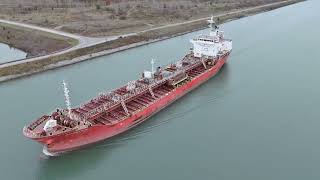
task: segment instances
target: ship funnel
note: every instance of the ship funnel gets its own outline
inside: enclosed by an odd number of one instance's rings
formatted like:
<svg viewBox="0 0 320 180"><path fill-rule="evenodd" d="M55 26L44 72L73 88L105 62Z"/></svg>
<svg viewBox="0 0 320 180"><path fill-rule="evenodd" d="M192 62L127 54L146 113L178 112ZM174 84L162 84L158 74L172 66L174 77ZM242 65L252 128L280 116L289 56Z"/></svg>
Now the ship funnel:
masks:
<svg viewBox="0 0 320 180"><path fill-rule="evenodd" d="M65 102L68 110L68 114L71 119L71 103L69 93L71 91L69 91L67 83L63 80L63 86L64 90Z"/></svg>

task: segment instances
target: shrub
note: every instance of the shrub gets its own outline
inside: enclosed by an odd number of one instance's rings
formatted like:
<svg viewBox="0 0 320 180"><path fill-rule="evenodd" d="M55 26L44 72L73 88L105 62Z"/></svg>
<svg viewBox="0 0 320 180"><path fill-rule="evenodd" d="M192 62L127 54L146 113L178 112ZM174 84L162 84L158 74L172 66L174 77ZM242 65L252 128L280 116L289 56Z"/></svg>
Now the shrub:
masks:
<svg viewBox="0 0 320 180"><path fill-rule="evenodd" d="M127 17L125 16L120 16L119 19L122 20L126 20Z"/></svg>
<svg viewBox="0 0 320 180"><path fill-rule="evenodd" d="M99 10L101 9L101 6L98 4L96 4L96 9Z"/></svg>

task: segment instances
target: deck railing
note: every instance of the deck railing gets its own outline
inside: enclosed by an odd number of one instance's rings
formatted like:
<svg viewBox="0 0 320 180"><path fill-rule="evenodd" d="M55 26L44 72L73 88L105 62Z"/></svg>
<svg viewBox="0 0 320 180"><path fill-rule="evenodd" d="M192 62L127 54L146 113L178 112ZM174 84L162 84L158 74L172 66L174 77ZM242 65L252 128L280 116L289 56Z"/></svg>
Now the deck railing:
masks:
<svg viewBox="0 0 320 180"><path fill-rule="evenodd" d="M151 79L148 85L138 81L136 81L136 88L132 90L127 92L126 94L122 95L117 94L115 89L114 91L101 93L100 96L85 103L80 106L80 108L83 107L91 102L94 102L98 100L103 100L103 98L109 100L109 101L90 110L86 113L83 113L82 116L85 119L95 116L107 110L112 109L116 107L121 105L121 102L125 102L124 103L128 101L134 97L141 95L148 92L153 89L163 84L169 80L173 78L182 72L185 72L192 68L201 64L201 59L196 58L192 58L190 54L186 56L180 61L184 62L188 62L188 65L184 67L180 68L176 71L170 74L170 75L159 80L157 79Z"/></svg>

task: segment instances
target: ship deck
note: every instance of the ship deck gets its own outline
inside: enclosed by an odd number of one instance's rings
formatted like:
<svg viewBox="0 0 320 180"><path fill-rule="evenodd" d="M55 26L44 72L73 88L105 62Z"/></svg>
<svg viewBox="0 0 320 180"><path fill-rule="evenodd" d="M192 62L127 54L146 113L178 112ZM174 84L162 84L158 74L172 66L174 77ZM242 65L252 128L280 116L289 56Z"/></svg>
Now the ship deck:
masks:
<svg viewBox="0 0 320 180"><path fill-rule="evenodd" d="M153 95L149 91L145 91L145 92L136 96L125 102L126 109L121 104L121 103L114 107L88 119L92 124L112 125L115 124L131 115L133 115L137 112L142 110L148 106L172 91L176 87L171 86L166 83L164 83L152 89ZM111 100L102 96L100 98L94 99L78 108L72 110L77 114L82 115L89 112L98 107L106 103L112 103L112 100ZM202 64L198 64L197 66L191 69L187 70L187 74L189 78L189 80L205 72L206 70ZM120 95L124 95L128 92L123 87L114 91ZM212 67L214 65L207 65L207 69Z"/></svg>

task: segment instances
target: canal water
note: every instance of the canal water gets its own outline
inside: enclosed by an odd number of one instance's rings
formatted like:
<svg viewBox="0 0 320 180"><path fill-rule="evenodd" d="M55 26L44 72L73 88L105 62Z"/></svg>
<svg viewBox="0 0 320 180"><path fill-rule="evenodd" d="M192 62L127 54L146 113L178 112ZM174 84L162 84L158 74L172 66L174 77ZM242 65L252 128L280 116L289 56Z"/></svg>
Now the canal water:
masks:
<svg viewBox="0 0 320 180"><path fill-rule="evenodd" d="M0 137L1 146L0 153L0 172L3 179L79 180L92 179L175 179L192 180L196 179L253 180L288 179L286 180L320 179L320 110L320 53L318 45L320 40L320 1L313 0L293 5L269 12L226 23L222 27L228 36L234 40L234 50L228 62L217 76L156 115L140 126L117 137L82 150L49 159L41 154L42 148L39 144L24 138L21 131L25 124L59 106L64 106L62 80L69 82L72 104L77 105L102 91L113 89L139 76L142 70L150 69L150 59L155 58L158 66L180 59L190 48L189 39L200 33L208 33L208 29L163 41L51 71L0 84L0 112L1 116Z"/></svg>
<svg viewBox="0 0 320 180"><path fill-rule="evenodd" d="M10 61L26 58L27 53L24 52L18 49L10 47L9 45L2 43L0 43L0 63L4 63Z"/></svg>

